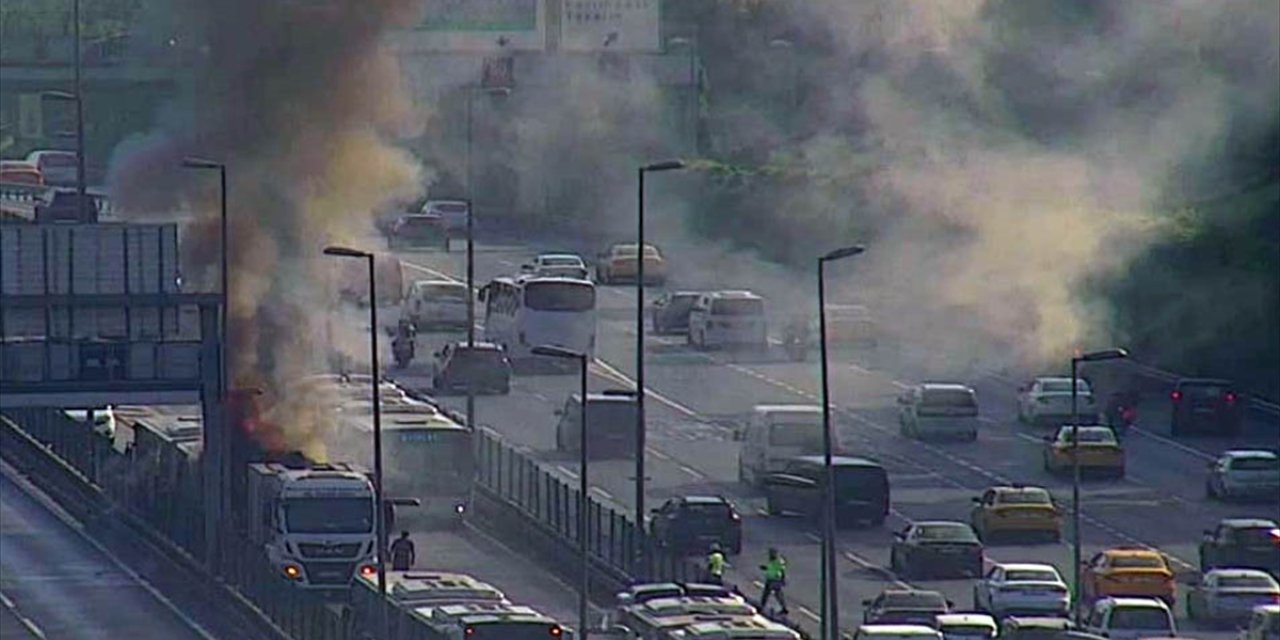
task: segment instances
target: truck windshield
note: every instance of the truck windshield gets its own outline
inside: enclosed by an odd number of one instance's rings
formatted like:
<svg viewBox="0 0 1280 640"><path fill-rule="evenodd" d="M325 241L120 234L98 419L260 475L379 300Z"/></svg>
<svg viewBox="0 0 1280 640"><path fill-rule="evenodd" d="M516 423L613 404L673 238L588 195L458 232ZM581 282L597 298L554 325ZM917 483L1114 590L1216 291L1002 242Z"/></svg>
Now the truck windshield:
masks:
<svg viewBox="0 0 1280 640"><path fill-rule="evenodd" d="M594 287L588 283L555 282L526 283L524 295L524 304L530 309L540 311L587 311L595 308L596 300Z"/></svg>
<svg viewBox="0 0 1280 640"><path fill-rule="evenodd" d="M292 533L368 533L372 531L373 515L373 502L369 497L353 498L293 498L286 500L283 504L287 529Z"/></svg>

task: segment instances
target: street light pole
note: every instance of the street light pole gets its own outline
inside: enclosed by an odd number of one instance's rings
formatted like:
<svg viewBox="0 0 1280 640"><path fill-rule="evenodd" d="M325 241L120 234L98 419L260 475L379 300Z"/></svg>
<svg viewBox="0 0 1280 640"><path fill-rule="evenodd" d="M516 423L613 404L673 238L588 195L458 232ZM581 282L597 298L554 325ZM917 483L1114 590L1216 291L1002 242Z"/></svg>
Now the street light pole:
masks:
<svg viewBox="0 0 1280 640"><path fill-rule="evenodd" d="M1071 360L1071 404L1072 444L1071 448L1073 477L1072 487L1073 567L1074 613L1073 617L1077 625L1081 624L1081 598L1082 592L1081 583L1082 563L1080 491L1081 477L1079 454L1078 376L1078 366L1080 362L1091 362L1127 358L1129 353L1123 349L1115 348L1078 355L1074 355Z"/></svg>
<svg viewBox="0 0 1280 640"><path fill-rule="evenodd" d="M578 523L578 533L581 573L579 600L579 637L586 640L588 632L588 601L590 574L589 568L588 533L589 490L588 473L588 443L586 421L587 417L588 369L588 354L549 345L534 347L531 351L536 355L577 360L579 365L580 385L579 422L580 430Z"/></svg>
<svg viewBox="0 0 1280 640"><path fill-rule="evenodd" d="M219 402L222 408L222 427L215 440L217 451L211 454L211 460L220 471L217 483L219 487L219 523L230 512L231 434L232 430L227 400L229 388L228 363L229 321L229 293L227 189L226 164L201 158L187 157L181 162L184 168L200 170L215 170L219 171L220 205L220 266L219 353ZM218 562L216 545L206 559L215 570Z"/></svg>
<svg viewBox="0 0 1280 640"><path fill-rule="evenodd" d="M861 254L866 249L858 244L832 251L818 258L818 295L821 391L823 430L824 468L823 542L822 577L822 600L826 618L822 621L823 633L833 640L839 640L839 609L835 546L835 479L833 459L833 428L831 422L827 336L825 316L825 263Z"/></svg>
<svg viewBox="0 0 1280 640"><path fill-rule="evenodd" d="M374 461L375 519L375 535L377 539L377 560L378 586L380 594L378 620L381 640L389 640L386 588L386 504L384 500L380 397L380 377L379 373L376 277L374 254L344 247L332 246L324 248L324 255L363 259L367 261L370 308L370 343Z"/></svg>
<svg viewBox="0 0 1280 640"><path fill-rule="evenodd" d="M87 220L86 213L87 184L86 170L82 77L80 0L73 0L73 53L74 87L76 115L77 172L77 203L79 219L83 221Z"/></svg>
<svg viewBox="0 0 1280 640"><path fill-rule="evenodd" d="M466 285L468 290L467 315L467 343L469 349L474 349L475 343L475 298L474 275L474 232L472 203L469 197L465 201L466 207ZM471 429L475 429L475 392L474 385L469 382L467 386L466 405L466 414L467 426Z"/></svg>
<svg viewBox="0 0 1280 640"><path fill-rule="evenodd" d="M636 387L635 479L635 517L637 552L635 569L637 577L644 577L645 541L645 455L646 439L644 349L644 299L646 248L645 225L645 173L684 169L684 162L676 160L645 165L638 168L637 202L638 206L637 219L636 290L635 309L636 331L635 355Z"/></svg>

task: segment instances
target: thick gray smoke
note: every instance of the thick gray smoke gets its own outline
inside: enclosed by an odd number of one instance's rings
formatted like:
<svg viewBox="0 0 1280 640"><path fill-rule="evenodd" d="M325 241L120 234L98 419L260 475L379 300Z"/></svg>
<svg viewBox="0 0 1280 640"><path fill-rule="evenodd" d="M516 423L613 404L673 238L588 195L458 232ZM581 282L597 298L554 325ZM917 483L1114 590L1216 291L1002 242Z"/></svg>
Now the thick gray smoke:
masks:
<svg viewBox="0 0 1280 640"><path fill-rule="evenodd" d="M114 201L126 212L153 213L189 208L197 216L184 241L185 257L192 265L189 282L216 284L218 197L215 178L179 168L183 156L201 156L225 162L228 169L231 279L230 323L233 385L265 388L290 420L265 420L281 432L264 438L273 444L323 457L315 431L321 427L281 392L289 381L323 367L329 341L353 354L365 353L363 336L334 335L325 327L325 310L334 296L332 272L344 266L320 261L320 251L329 242L364 246L371 224L370 213L387 199L410 197L423 187L424 169L391 142L412 133L419 118L402 89L397 61L383 49L383 34L414 19L415 0L222 0L215 2L188 1L181 14L200 44L195 102L174 111L181 114L144 139L123 144L114 157L109 180Z"/></svg>
<svg viewBox="0 0 1280 640"><path fill-rule="evenodd" d="M1092 279L1123 269L1130 258L1168 231L1165 197L1185 178L1177 171L1188 159L1212 150L1227 126L1273 118L1280 82L1280 5L1268 0L1141 2L1069 2L887 0L866 2L819 0L790 4L789 27L806 32L805 41L827 43L802 63L822 86L805 110L816 132L785 160L797 170L847 178L833 185L813 182L786 188L796 206L781 210L815 252L841 240L831 232L851 232L872 244L845 288L848 295L874 299L899 328L938 336L966 328L996 338L1005 348L992 365L1042 361L1073 349L1124 339L1109 332L1107 310L1081 291ZM957 355L993 358L990 344L956 344Z"/></svg>

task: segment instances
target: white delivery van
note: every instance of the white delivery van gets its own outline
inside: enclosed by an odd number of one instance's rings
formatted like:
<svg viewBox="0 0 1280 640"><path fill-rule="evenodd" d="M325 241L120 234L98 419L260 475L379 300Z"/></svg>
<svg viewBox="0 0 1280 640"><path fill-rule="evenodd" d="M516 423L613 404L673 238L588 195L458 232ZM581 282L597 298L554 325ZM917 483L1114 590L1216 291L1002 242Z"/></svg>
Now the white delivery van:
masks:
<svg viewBox="0 0 1280 640"><path fill-rule="evenodd" d="M766 475L781 471L790 459L800 456L823 454L822 408L817 405L762 404L754 407L746 425L735 434L735 438L742 442L739 459L739 480L752 485L759 485ZM833 448L839 450L838 438L833 426Z"/></svg>

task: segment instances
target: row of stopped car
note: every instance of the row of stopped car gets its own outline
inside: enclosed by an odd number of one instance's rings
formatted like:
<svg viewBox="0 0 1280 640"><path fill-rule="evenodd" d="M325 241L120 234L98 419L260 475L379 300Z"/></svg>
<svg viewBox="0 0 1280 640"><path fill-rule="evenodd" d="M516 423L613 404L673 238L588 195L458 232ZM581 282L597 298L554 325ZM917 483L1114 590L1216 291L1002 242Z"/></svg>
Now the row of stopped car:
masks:
<svg viewBox="0 0 1280 640"><path fill-rule="evenodd" d="M800 640L800 633L763 615L732 588L713 584L673 583L644 583L634 585L617 594L614 608L608 613L605 626L620 635L614 637L645 640Z"/></svg>
<svg viewBox="0 0 1280 640"><path fill-rule="evenodd" d="M380 607L387 606L388 640L541 640L573 637L573 630L531 607L512 603L503 592L492 585L465 574L439 571L411 570L386 572L386 601L380 593L377 575L361 573L353 585L346 621L350 638L379 638Z"/></svg>
<svg viewBox="0 0 1280 640"><path fill-rule="evenodd" d="M1232 381L1223 379L1197 378L1185 378L1176 381L1168 397L1170 434L1174 436L1193 435L1238 436L1243 430L1246 402ZM1017 414L1020 421L1028 423L1058 425L1072 422L1072 382L1070 377L1045 376L1036 378L1018 388ZM1103 415L1092 386L1085 379L1077 379L1074 396L1076 415L1091 422Z"/></svg>

